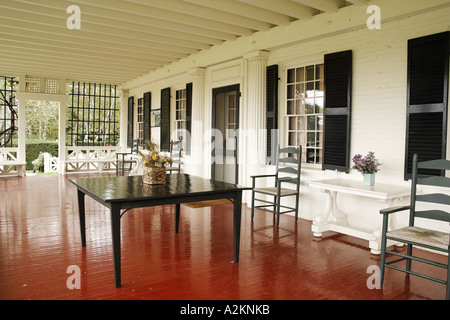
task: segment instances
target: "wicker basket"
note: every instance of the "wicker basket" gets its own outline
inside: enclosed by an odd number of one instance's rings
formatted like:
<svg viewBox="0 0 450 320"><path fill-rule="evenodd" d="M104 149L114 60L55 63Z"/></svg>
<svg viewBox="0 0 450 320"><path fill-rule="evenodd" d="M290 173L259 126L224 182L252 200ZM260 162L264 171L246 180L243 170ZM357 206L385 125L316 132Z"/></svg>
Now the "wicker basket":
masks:
<svg viewBox="0 0 450 320"><path fill-rule="evenodd" d="M166 169L164 168L159 168L145 167L144 165L143 172L143 183L152 185L159 184L165 184L166 176Z"/></svg>

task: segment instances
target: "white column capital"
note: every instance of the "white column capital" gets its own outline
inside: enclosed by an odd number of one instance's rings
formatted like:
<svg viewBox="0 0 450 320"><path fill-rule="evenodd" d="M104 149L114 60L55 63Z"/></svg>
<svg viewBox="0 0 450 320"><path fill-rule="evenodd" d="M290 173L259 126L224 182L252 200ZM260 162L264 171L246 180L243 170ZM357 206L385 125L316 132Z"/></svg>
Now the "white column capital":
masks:
<svg viewBox="0 0 450 320"><path fill-rule="evenodd" d="M204 76L206 73L206 68L198 67L191 69L186 72L191 76Z"/></svg>
<svg viewBox="0 0 450 320"><path fill-rule="evenodd" d="M244 59L246 59L250 61L266 61L268 58L269 53L268 51L258 50L256 51L250 52L244 55Z"/></svg>

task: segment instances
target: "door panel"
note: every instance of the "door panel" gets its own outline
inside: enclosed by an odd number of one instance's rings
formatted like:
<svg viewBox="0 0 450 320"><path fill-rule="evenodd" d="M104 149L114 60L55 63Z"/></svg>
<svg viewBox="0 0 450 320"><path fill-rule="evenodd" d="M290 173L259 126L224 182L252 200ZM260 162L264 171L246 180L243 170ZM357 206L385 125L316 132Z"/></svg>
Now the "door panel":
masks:
<svg viewBox="0 0 450 320"><path fill-rule="evenodd" d="M214 157L212 167L212 176L214 180L222 181L232 183L237 183L238 171L237 154L238 142L237 131L239 123L239 85L215 89L213 91L213 117L212 126L215 132L212 138L213 144L213 151L212 156Z"/></svg>

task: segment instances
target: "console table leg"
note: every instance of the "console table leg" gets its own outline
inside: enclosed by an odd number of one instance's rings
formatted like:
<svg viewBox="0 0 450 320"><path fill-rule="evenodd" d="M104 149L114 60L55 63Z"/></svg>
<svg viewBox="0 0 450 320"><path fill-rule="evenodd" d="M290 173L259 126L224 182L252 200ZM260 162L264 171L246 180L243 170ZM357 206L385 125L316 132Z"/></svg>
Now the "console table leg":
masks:
<svg viewBox="0 0 450 320"><path fill-rule="evenodd" d="M325 226L327 222L329 216L331 212L332 202L332 197L330 191L324 190L323 191L326 195L325 200L325 204L322 213L313 220L312 228L313 234L316 237L321 237L324 230L322 230L323 226Z"/></svg>

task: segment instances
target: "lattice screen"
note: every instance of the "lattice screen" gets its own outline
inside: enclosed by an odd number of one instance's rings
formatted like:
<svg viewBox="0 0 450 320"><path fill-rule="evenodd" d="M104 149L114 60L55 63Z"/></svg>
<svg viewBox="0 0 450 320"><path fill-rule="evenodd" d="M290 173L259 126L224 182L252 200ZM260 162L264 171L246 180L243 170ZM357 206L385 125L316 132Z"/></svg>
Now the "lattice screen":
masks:
<svg viewBox="0 0 450 320"><path fill-rule="evenodd" d="M26 76L25 81L26 79L26 92L37 93L56 94L60 94L60 80L58 79L45 78L32 76Z"/></svg>
<svg viewBox="0 0 450 320"><path fill-rule="evenodd" d="M70 96L71 96L67 121L67 145L72 146L116 146L119 142L120 125L119 98L116 85L97 84L80 82L73 82L70 87Z"/></svg>

